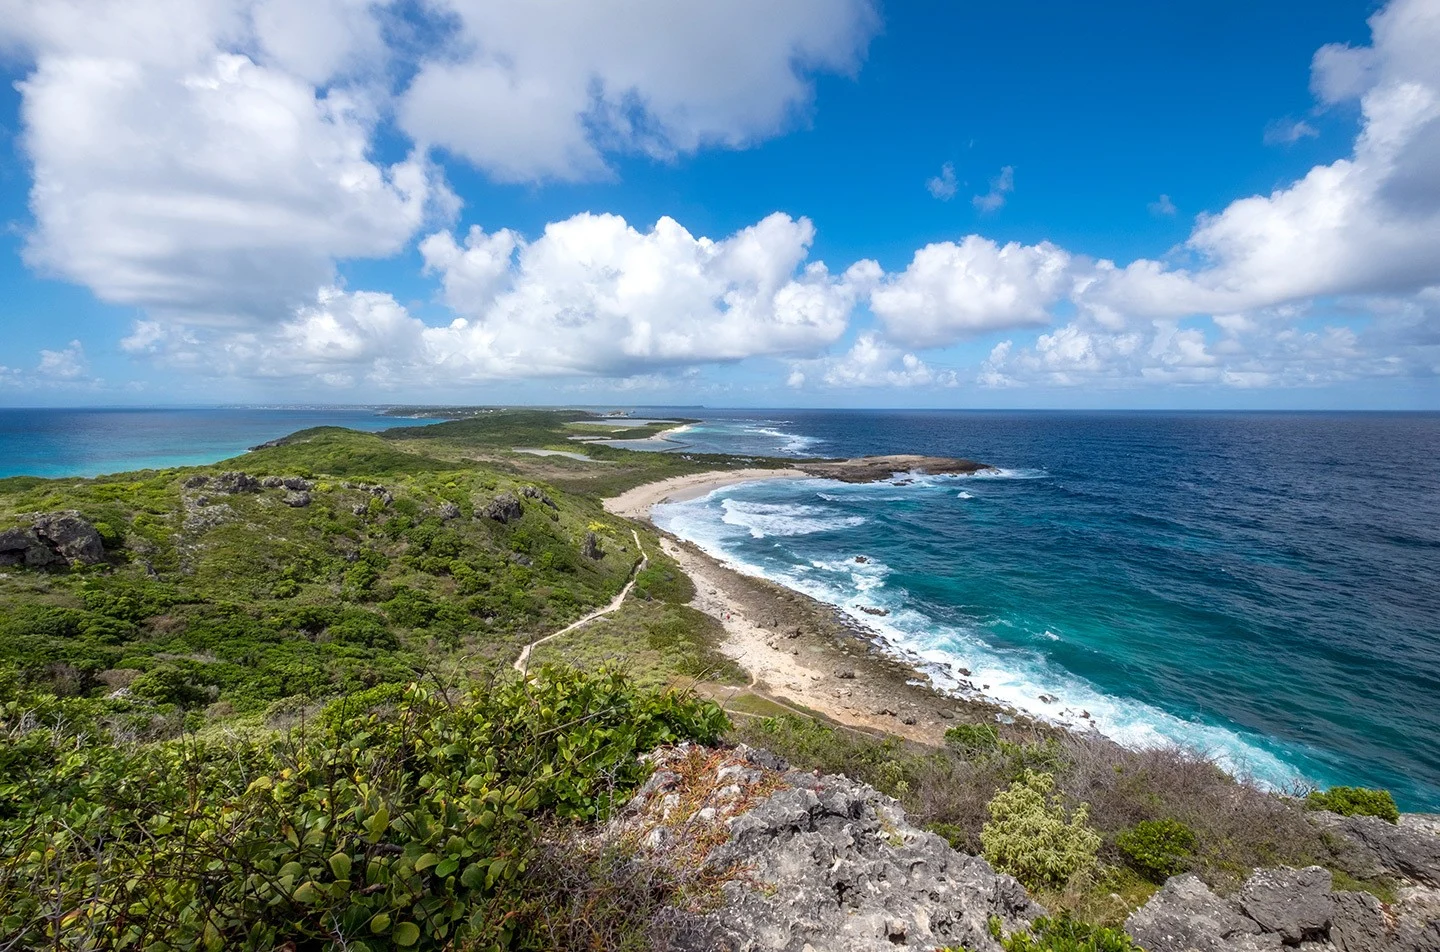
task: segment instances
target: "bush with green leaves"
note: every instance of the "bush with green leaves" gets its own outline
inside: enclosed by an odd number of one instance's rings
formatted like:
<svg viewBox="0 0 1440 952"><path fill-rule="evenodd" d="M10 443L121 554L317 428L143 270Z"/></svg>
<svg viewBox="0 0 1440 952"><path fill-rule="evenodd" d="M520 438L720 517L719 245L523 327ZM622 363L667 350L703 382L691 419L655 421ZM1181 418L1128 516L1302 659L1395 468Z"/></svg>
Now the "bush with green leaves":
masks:
<svg viewBox="0 0 1440 952"><path fill-rule="evenodd" d="M1311 792L1307 798L1307 807L1313 810L1325 810L1345 816L1374 816L1392 823L1398 822L1399 812L1391 794L1388 790L1357 787L1339 786L1322 791Z"/></svg>
<svg viewBox="0 0 1440 952"><path fill-rule="evenodd" d="M946 730L944 736L947 745L967 756L972 756L989 753L998 750L1000 746L999 730L992 724L960 724Z"/></svg>
<svg viewBox="0 0 1440 952"><path fill-rule="evenodd" d="M1141 821L1116 837L1116 846L1126 859L1137 871L1156 882L1162 882L1191 868L1199 839L1192 829L1182 822L1172 819Z"/></svg>
<svg viewBox="0 0 1440 952"><path fill-rule="evenodd" d="M314 948L368 950L391 948L543 949L544 937L527 935L508 911L538 899L525 892L544 888L524 876L541 822L599 820L646 776L638 753L683 739L712 743L728 725L719 707L686 695L639 691L619 674L546 669L528 683L512 679L463 694L411 685L397 701L389 689L364 700L382 703L379 712L339 700L303 730L133 745L104 736L105 702L16 693L0 703L0 932L26 947L147 950Z"/></svg>
<svg viewBox="0 0 1440 952"><path fill-rule="evenodd" d="M1004 938L1001 943L1006 952L1144 952L1122 929L1092 925L1063 914L1057 917L1043 917L1034 921L1029 932L1018 931Z"/></svg>
<svg viewBox="0 0 1440 952"><path fill-rule="evenodd" d="M1027 770L1020 779L995 795L988 805L989 820L982 829L981 841L985 858L999 870L1009 873L1031 888L1062 887L1075 876L1094 867L1102 837L1088 825L1088 805L1081 804L1068 818L1063 802L1052 795L1054 775Z"/></svg>

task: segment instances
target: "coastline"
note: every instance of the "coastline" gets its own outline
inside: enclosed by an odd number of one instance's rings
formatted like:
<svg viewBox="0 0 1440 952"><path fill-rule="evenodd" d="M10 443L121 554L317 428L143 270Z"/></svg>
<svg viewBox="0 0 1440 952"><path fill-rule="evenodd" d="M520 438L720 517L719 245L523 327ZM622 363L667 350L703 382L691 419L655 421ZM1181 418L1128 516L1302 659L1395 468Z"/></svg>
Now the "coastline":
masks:
<svg viewBox="0 0 1440 952"><path fill-rule="evenodd" d="M695 586L696 595L689 605L717 620L726 634L719 650L737 662L752 678L748 688L730 690L731 696L747 690L788 706L815 713L850 729L895 736L930 745L944 744L945 729L961 722L991 722L1003 716L1017 733L1048 737L1065 728L1041 722L979 693L960 697L940 691L925 672L877 633L864 627L837 607L765 579L734 570L690 542L655 527L663 553L676 561ZM649 510L662 502L691 500L722 487L755 480L810 477L805 471L787 470L713 471L644 484L603 502L609 512L652 525Z"/></svg>
<svg viewBox="0 0 1440 952"><path fill-rule="evenodd" d="M808 474L794 468L776 469L751 468L736 470L721 470L680 476L640 485L614 497L602 500L606 510L617 515L650 523L650 509L659 503L688 501L723 487L740 483L782 478L807 478Z"/></svg>

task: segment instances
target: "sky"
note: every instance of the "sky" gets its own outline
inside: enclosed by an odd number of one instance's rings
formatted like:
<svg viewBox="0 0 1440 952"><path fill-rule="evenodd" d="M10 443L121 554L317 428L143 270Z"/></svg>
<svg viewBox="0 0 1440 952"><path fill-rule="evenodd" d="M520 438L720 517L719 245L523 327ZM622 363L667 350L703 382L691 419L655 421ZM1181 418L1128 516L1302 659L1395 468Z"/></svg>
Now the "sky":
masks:
<svg viewBox="0 0 1440 952"><path fill-rule="evenodd" d="M494 403L761 406L1440 409L1440 33L1440 1L1220 0L1202 4L832 0L589 0L0 0L0 406L292 403Z"/></svg>

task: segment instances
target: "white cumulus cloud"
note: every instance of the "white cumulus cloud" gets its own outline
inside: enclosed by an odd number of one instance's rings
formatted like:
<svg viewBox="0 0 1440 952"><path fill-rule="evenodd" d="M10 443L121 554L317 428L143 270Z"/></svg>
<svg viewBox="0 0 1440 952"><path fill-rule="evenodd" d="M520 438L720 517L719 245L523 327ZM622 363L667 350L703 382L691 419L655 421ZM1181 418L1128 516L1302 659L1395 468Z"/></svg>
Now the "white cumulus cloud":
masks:
<svg viewBox="0 0 1440 952"><path fill-rule="evenodd" d="M546 0L502 4L493 0L426 0L424 6L437 17L447 17L458 27L443 48L425 57L399 108L403 127L418 141L444 147L504 181L573 180L605 174L607 151L637 152L661 158L711 145L741 148L784 130L811 100L811 72L852 72L880 21L869 0L794 0L780 4L754 0L679 4L664 0L597 0L580 4Z"/></svg>
<svg viewBox="0 0 1440 952"><path fill-rule="evenodd" d="M943 346L967 336L1003 328L1049 323L1049 308L1070 290L1070 255L1048 242L1028 246L1012 242L1002 246L978 235L969 235L961 241L934 243L918 250L904 272L886 276L871 294L870 306L890 338L910 346L927 347Z"/></svg>

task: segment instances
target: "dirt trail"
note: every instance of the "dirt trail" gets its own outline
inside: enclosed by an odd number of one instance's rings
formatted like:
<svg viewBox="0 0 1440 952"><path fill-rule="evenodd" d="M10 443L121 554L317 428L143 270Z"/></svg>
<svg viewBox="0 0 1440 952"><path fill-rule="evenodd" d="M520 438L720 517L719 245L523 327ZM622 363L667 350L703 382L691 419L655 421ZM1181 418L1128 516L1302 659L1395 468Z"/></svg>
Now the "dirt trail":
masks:
<svg viewBox="0 0 1440 952"><path fill-rule="evenodd" d="M591 613L563 628L528 644L523 648L513 666L515 670L523 675L527 672L529 659L534 648L583 626L597 618L610 614L618 610L633 588L639 574L648 566L648 556L641 544L637 531L631 530L635 543L641 555L641 559L632 570L629 581L608 605Z"/></svg>

